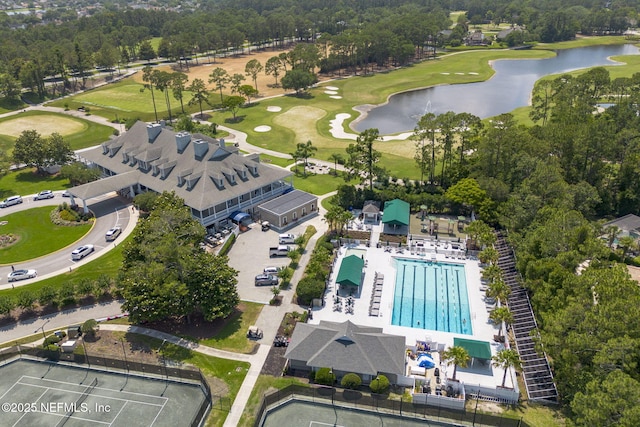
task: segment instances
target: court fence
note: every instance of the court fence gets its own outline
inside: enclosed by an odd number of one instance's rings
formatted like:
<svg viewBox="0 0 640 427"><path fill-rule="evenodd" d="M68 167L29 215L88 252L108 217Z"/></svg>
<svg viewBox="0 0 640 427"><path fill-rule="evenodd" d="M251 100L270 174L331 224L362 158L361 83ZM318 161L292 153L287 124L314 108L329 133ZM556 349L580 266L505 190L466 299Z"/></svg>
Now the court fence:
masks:
<svg viewBox="0 0 640 427"><path fill-rule="evenodd" d="M330 387L314 386L310 387L292 384L282 389L264 395L256 417L254 427L262 427L269 412L280 406L292 401L299 401L377 413L383 415L420 420L436 422L440 425L510 427L529 427L521 418L512 418L497 414L486 414L477 411L477 403L473 411L454 411L439 407L433 407L426 405L415 404L405 398L398 400L389 399L387 395L379 395L357 391Z"/></svg>
<svg viewBox="0 0 640 427"><path fill-rule="evenodd" d="M201 388L205 396L203 403L189 425L195 427L203 425L209 410L217 410L229 412L231 407L231 402L228 397L213 395L207 379L198 368L187 366L169 366L164 358L162 364L150 364L126 357L124 353L122 359L97 355L82 354L77 352L71 353L66 353L39 347L31 347L17 345L0 350L0 367L18 358L35 359L39 361L46 361L63 363L67 365L121 374L130 374L167 381L197 385Z"/></svg>

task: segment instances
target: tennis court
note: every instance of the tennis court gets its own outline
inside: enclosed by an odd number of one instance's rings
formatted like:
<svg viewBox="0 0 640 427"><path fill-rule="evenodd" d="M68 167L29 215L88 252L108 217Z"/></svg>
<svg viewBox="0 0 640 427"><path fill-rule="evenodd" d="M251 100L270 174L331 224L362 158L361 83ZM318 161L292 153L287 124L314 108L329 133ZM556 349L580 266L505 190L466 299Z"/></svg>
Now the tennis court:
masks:
<svg viewBox="0 0 640 427"><path fill-rule="evenodd" d="M1 409L0 418L3 426L108 426L138 427L157 426L183 426L197 424L201 421L195 419L206 397L199 384L191 384L162 379L150 378L132 374L105 371L34 360L18 359L0 367L0 403Z"/></svg>
<svg viewBox="0 0 640 427"><path fill-rule="evenodd" d="M450 426L451 424L421 419L413 419L396 416L382 412L375 412L346 408L318 402L307 402L299 400L292 400L266 413L262 427L279 427L283 426L292 427L351 427L355 426L382 427L403 427Z"/></svg>

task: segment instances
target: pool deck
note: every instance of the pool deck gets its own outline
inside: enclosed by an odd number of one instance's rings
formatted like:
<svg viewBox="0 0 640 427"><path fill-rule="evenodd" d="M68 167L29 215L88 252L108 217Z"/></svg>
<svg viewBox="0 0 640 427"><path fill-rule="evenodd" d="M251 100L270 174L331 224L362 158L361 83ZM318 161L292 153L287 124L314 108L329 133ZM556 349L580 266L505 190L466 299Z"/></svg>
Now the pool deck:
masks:
<svg viewBox="0 0 640 427"><path fill-rule="evenodd" d="M408 347L416 346L416 341L437 342L439 351L452 346L455 337L486 341L490 343L492 356L504 346L493 341L493 336L498 334L498 328L489 321L489 313L493 306L487 306L484 300L484 293L481 289L481 269L477 260L453 258L442 253L421 255L412 254L404 247L402 252L394 248L389 251L386 247L375 248L373 243L372 247L360 246L341 246L325 297L325 307L315 307L309 323L316 324L322 320L336 322L342 322L349 320L359 325L381 327L385 333L404 336ZM395 258L419 259L433 262L433 255L436 262L464 264L473 335L459 334L391 325L396 277ZM347 312L347 293L340 289L341 303L341 311L335 310L334 303L336 296L336 277L343 258L350 248L366 249L364 275L359 294L354 294L353 312ZM458 368L456 378L466 383L494 388L501 385L504 371L489 364L483 365L476 364L465 369ZM376 273L384 275L378 316L369 315ZM442 372L453 371L453 366L440 365ZM507 375L506 387L512 387L511 375Z"/></svg>

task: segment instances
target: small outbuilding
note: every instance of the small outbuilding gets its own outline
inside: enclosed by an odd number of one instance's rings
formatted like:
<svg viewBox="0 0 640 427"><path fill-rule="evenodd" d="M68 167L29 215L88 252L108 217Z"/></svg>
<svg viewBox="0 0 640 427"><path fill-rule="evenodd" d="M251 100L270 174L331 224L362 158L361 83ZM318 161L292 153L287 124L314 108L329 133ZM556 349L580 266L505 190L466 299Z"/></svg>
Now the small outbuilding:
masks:
<svg viewBox="0 0 640 427"><path fill-rule="evenodd" d="M384 226L384 233L391 234L408 234L408 230L410 218L410 204L400 199L395 199L390 201L385 202L382 218L382 222Z"/></svg>
<svg viewBox="0 0 640 427"><path fill-rule="evenodd" d="M344 287L350 287L359 290L362 280L364 261L362 258L356 255L351 255L343 258L337 276L336 283Z"/></svg>
<svg viewBox="0 0 640 427"><path fill-rule="evenodd" d="M378 224L380 217L380 207L379 202L371 200L366 200L364 204L362 211L364 222L372 222Z"/></svg>
<svg viewBox="0 0 640 427"><path fill-rule="evenodd" d="M257 211L262 221L269 221L271 228L278 231L282 231L295 225L300 221L310 218L318 213L318 200L316 196L300 190L294 190L262 204L257 207Z"/></svg>

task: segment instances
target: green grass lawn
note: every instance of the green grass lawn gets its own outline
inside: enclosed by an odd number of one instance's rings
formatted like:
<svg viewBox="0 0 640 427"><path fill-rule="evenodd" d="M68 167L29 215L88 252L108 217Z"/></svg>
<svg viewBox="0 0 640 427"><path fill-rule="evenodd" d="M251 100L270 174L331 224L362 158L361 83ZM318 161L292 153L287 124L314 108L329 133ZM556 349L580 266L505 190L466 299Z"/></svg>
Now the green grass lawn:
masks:
<svg viewBox="0 0 640 427"><path fill-rule="evenodd" d="M243 309L242 314L234 314L226 323L224 327L217 336L208 339L196 340L201 344L223 350L244 353L249 353L254 350L255 343L247 339L246 333L249 326L254 325L264 305L245 301L242 301Z"/></svg>
<svg viewBox="0 0 640 427"><path fill-rule="evenodd" d="M346 182L340 172L337 177L332 174L313 174L307 173L306 177L301 173L296 174L293 180L294 188L316 195L322 195L337 190L338 186L346 184Z"/></svg>
<svg viewBox="0 0 640 427"><path fill-rule="evenodd" d="M0 217L0 220L9 222L0 229L3 234L13 234L19 236L18 242L6 248L0 249L0 258L3 264L11 264L33 259L54 252L71 245L88 232L92 228L89 224L77 226L59 226L52 223L49 214L56 207L50 206L45 206L15 213Z"/></svg>
<svg viewBox="0 0 640 427"><path fill-rule="evenodd" d="M260 158L263 163L272 164L285 168L292 164L293 160L290 158L283 158L272 156L265 154L260 154Z"/></svg>
<svg viewBox="0 0 640 427"><path fill-rule="evenodd" d="M130 239L132 234L124 240L117 243L117 247L100 257L69 272L39 281L35 283L10 289L0 290L0 296L7 296L15 299L21 291L27 290L37 294L40 289L46 286L49 286L57 291L62 288L70 282L78 283L82 280L95 280L104 275L115 277L119 271L122 261L122 243Z"/></svg>
<svg viewBox="0 0 640 427"><path fill-rule="evenodd" d="M113 132L113 128L89 121L63 114L51 112L37 111L28 111L15 116L0 118L0 123L13 120L18 116L22 118L26 117L36 122L40 116L53 116L61 119L73 121L81 125L82 129L78 131L68 135L61 134L63 138L70 146L72 150L76 150L97 145L109 139ZM15 138L7 135L0 135L0 150L4 150L9 154L12 152Z"/></svg>
<svg viewBox="0 0 640 427"><path fill-rule="evenodd" d="M61 190L70 187L69 180L58 175L42 175L35 173L35 168L28 168L15 171L11 171L5 175L0 177L0 199L15 195L23 195L35 194L43 190Z"/></svg>

